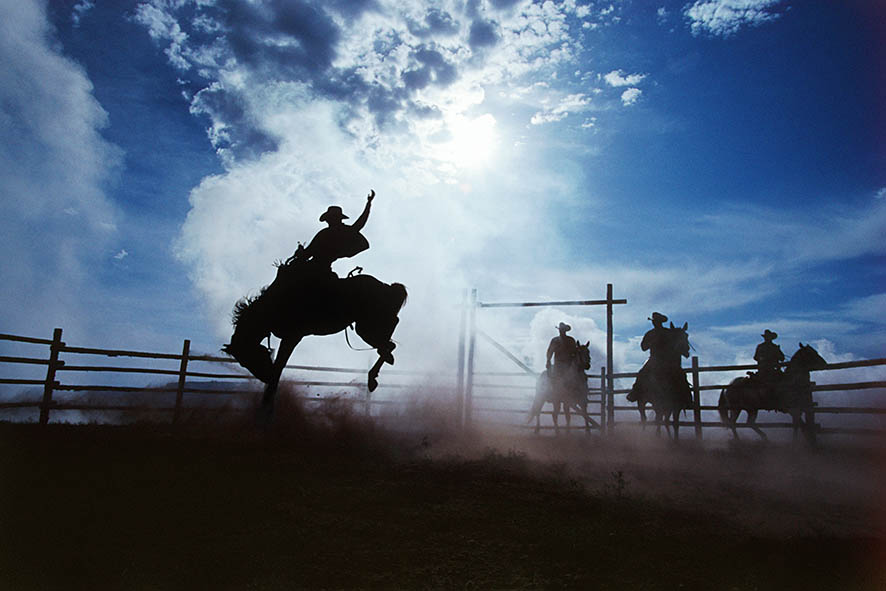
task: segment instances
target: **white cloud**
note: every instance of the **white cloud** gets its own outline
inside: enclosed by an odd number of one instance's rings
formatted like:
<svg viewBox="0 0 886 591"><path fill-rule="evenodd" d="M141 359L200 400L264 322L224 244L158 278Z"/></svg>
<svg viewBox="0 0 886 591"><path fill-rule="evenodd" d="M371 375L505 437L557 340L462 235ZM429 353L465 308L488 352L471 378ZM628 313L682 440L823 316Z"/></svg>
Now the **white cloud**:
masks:
<svg viewBox="0 0 886 591"><path fill-rule="evenodd" d="M566 96L561 99L556 106L542 110L533 115L530 122L533 125L537 125L559 121L567 117L571 113L586 111L591 101L589 96L579 93Z"/></svg>
<svg viewBox="0 0 886 591"><path fill-rule="evenodd" d="M846 259L872 254L878 255L886 253L886 243L881 239L886 233L886 201L874 200L854 207L844 203L791 212L791 216L785 216L783 211L743 204L730 208L724 207L717 213L702 216L693 231L701 236L715 237L719 246L737 256L755 256L755 252L770 252L777 260L790 261L797 267L814 263Z"/></svg>
<svg viewBox="0 0 886 591"><path fill-rule="evenodd" d="M603 77L606 83L613 87L635 86L646 78L646 74L627 74L619 69L606 73Z"/></svg>
<svg viewBox="0 0 886 591"><path fill-rule="evenodd" d="M639 99L642 93L641 89L635 88L629 88L624 91L621 96L621 100L624 106L629 106L635 104Z"/></svg>
<svg viewBox="0 0 886 591"><path fill-rule="evenodd" d="M124 249L122 249L117 253L115 254L113 258L117 260L121 260L128 256L129 253Z"/></svg>
<svg viewBox="0 0 886 591"><path fill-rule="evenodd" d="M80 66L61 55L41 1L0 0L0 124L5 139L0 144L0 227L0 245L4 254L0 259L0 271L4 284L15 288L1 290L0 306L6 331L46 334L55 326L76 327L87 321L81 298L90 288L85 268L107 256L107 244L115 226L116 210L102 190L119 158L119 151L102 139L99 130L107 123L107 116L92 94L92 85Z"/></svg>
<svg viewBox="0 0 886 591"><path fill-rule="evenodd" d="M847 316L858 320L876 323L882 325L886 320L886 292L852 300L845 305L844 309Z"/></svg>
<svg viewBox="0 0 886 591"><path fill-rule="evenodd" d="M875 197L877 199L882 199L886 198L886 187L882 187L884 188L879 189L876 194Z"/></svg>
<svg viewBox="0 0 886 591"><path fill-rule="evenodd" d="M94 0L80 0L72 9L72 22L75 27L78 27L83 17L87 12L95 7L95 3Z"/></svg>
<svg viewBox="0 0 886 591"><path fill-rule="evenodd" d="M690 22L690 28L693 34L707 33L712 35L727 37L737 33L742 27L759 25L780 18L780 14L771 10L782 0L699 0L690 5L684 7L684 14Z"/></svg>

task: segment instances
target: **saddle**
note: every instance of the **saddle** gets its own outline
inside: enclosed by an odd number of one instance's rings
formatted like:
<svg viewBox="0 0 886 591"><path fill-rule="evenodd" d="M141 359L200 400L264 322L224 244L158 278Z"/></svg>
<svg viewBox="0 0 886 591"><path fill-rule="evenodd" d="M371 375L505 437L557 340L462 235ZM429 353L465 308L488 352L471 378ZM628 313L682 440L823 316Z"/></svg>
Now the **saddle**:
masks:
<svg viewBox="0 0 886 591"><path fill-rule="evenodd" d="M769 374L762 374L758 372L747 371L747 375L748 385L758 390L761 394L762 400L761 408L771 410L777 410L783 406L783 395L782 390L784 374L777 372Z"/></svg>

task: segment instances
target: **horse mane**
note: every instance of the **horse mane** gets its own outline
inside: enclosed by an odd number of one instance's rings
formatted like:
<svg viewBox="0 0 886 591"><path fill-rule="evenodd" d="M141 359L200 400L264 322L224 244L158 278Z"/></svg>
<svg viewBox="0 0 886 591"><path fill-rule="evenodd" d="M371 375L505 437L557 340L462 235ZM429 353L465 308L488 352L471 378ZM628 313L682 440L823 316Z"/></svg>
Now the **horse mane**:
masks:
<svg viewBox="0 0 886 591"><path fill-rule="evenodd" d="M257 304L267 291L267 287L263 287L258 295L252 296L247 296L238 300L235 304L232 313L232 324L235 328L243 321L247 318L255 314L258 308Z"/></svg>

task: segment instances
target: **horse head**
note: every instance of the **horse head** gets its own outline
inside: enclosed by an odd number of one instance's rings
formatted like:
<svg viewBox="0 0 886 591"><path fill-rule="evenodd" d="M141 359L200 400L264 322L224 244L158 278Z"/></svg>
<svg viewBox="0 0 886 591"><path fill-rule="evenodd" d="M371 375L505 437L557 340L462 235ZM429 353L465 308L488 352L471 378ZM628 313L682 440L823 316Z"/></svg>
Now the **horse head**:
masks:
<svg viewBox="0 0 886 591"><path fill-rule="evenodd" d="M688 322L685 322L683 326L679 328L674 326L673 322L670 323L671 347L671 351L678 360L680 356L689 358L690 348L690 344L688 336Z"/></svg>
<svg viewBox="0 0 886 591"><path fill-rule="evenodd" d="M582 345L579 341L576 345L576 355L575 359L576 367L585 371L590 369L591 356L589 350L590 341Z"/></svg>
<svg viewBox="0 0 886 591"><path fill-rule="evenodd" d="M828 362L821 357L817 350L810 345L800 342L798 351L792 357L788 364L788 368L793 370L808 371L820 370L826 368Z"/></svg>

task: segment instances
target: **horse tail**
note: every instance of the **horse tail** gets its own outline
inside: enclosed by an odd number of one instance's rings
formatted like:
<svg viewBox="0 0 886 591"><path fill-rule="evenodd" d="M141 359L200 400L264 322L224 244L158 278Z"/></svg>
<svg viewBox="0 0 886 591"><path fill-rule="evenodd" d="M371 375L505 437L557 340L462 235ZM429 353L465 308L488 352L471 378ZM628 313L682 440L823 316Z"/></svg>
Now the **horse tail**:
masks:
<svg viewBox="0 0 886 591"><path fill-rule="evenodd" d="M408 298L408 293L405 286L401 283L395 282L390 285L393 295L396 304L398 301L397 308L398 312L405 304Z"/></svg>

